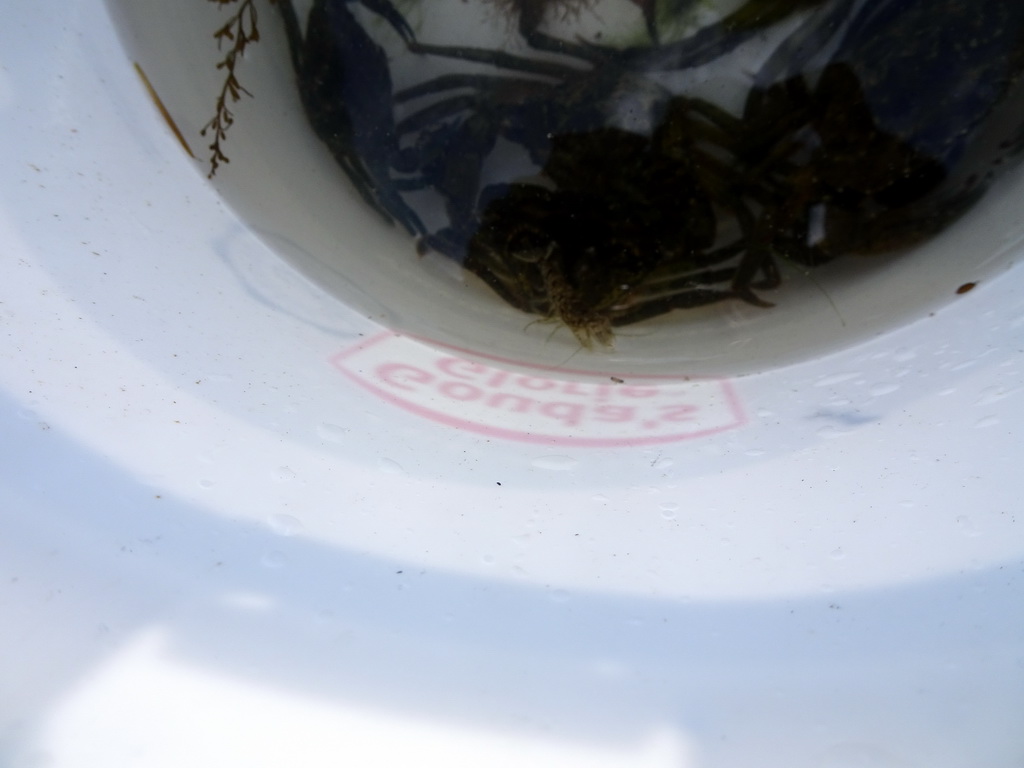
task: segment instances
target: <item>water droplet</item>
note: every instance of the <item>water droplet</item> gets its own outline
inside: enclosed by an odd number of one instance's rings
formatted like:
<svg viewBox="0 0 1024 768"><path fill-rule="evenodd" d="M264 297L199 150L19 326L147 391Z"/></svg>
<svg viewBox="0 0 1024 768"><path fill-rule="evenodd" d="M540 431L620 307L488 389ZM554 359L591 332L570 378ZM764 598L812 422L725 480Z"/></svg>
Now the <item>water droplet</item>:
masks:
<svg viewBox="0 0 1024 768"><path fill-rule="evenodd" d="M899 348L894 352L892 356L895 361L902 362L906 362L913 359L918 355L915 351L905 348Z"/></svg>
<svg viewBox="0 0 1024 768"><path fill-rule="evenodd" d="M981 396L974 404L976 406L984 406L992 404L1020 391L1020 388L1009 390L1002 387L994 386L989 387L982 391Z"/></svg>
<svg viewBox="0 0 1024 768"><path fill-rule="evenodd" d="M18 415L22 418L28 420L36 420L37 414L34 410L26 408L18 411Z"/></svg>
<svg viewBox="0 0 1024 768"><path fill-rule="evenodd" d="M971 538L980 537L982 533L977 524L970 516L958 516L955 521L960 532L964 535Z"/></svg>
<svg viewBox="0 0 1024 768"><path fill-rule="evenodd" d="M845 372L823 377L816 381L814 386L819 387L827 387L842 383L856 378L862 375L858 372Z"/></svg>
<svg viewBox="0 0 1024 768"><path fill-rule="evenodd" d="M746 456L755 458L764 455L765 451L761 449L750 449L745 452Z"/></svg>
<svg viewBox="0 0 1024 768"><path fill-rule="evenodd" d="M548 594L552 602L559 603L565 603L569 601L570 597L568 591L561 589L555 589Z"/></svg>
<svg viewBox="0 0 1024 768"><path fill-rule="evenodd" d="M489 566L495 564L496 560L495 556L490 554L486 554L482 556L481 560L484 564Z"/></svg>
<svg viewBox="0 0 1024 768"><path fill-rule="evenodd" d="M273 514L268 519L268 524L272 532L278 535L285 536L294 536L302 530L303 526L300 520L288 514Z"/></svg>
<svg viewBox="0 0 1024 768"><path fill-rule="evenodd" d="M632 671L630 667L624 663L613 659L600 659L592 663L592 669L595 675L602 678L619 681L624 680L632 676Z"/></svg>
<svg viewBox="0 0 1024 768"><path fill-rule="evenodd" d="M256 612L263 612L272 608L274 604L274 600L268 595L256 592L242 591L236 591L225 594L223 599L226 604L232 607L247 611Z"/></svg>
<svg viewBox="0 0 1024 768"><path fill-rule="evenodd" d="M536 458L530 463L535 468L553 471L570 471L579 465L579 461L571 457L562 455L550 455Z"/></svg>
<svg viewBox="0 0 1024 768"><path fill-rule="evenodd" d="M897 391L900 387L900 385L892 382L881 382L875 384L870 387L869 392L871 396L878 397Z"/></svg>
<svg viewBox="0 0 1024 768"><path fill-rule="evenodd" d="M817 436L826 439L836 439L850 434L850 430L843 430L833 425L827 425L820 428L816 431Z"/></svg>
<svg viewBox="0 0 1024 768"><path fill-rule="evenodd" d="M898 502L899 506L903 508L911 508L915 506L915 501L905 499Z"/></svg>
<svg viewBox="0 0 1024 768"><path fill-rule="evenodd" d="M609 499L608 497L602 494L596 494L591 497L593 502L602 503L608 503Z"/></svg>
<svg viewBox="0 0 1024 768"><path fill-rule="evenodd" d="M317 427L317 435L323 440L329 442L344 442L345 436L349 433L350 429L331 423L323 423Z"/></svg>
<svg viewBox="0 0 1024 768"><path fill-rule="evenodd" d="M203 479L198 482L199 487L207 490L213 488L215 484L214 481L207 479Z"/></svg>
<svg viewBox="0 0 1024 768"><path fill-rule="evenodd" d="M265 554L261 559L262 565L269 568L279 568L284 567L287 563L287 557L282 551L275 550Z"/></svg>
<svg viewBox="0 0 1024 768"><path fill-rule="evenodd" d="M382 458L377 461L379 471L388 474L404 474L404 468L394 460L386 458Z"/></svg>
<svg viewBox="0 0 1024 768"><path fill-rule="evenodd" d="M842 548L837 548L831 552L830 556L832 559L837 561L845 559L846 555Z"/></svg>
<svg viewBox="0 0 1024 768"><path fill-rule="evenodd" d="M991 416L987 416L975 422L974 427L977 428L985 428L994 426L1000 423L999 417Z"/></svg>
<svg viewBox="0 0 1024 768"><path fill-rule="evenodd" d="M678 503L670 502L666 502L659 505L662 517L667 520L671 520L676 518L679 507Z"/></svg>
<svg viewBox="0 0 1024 768"><path fill-rule="evenodd" d="M273 471L271 474L272 479L279 482L287 482L292 480L296 477L296 473L293 470L286 466L282 466Z"/></svg>

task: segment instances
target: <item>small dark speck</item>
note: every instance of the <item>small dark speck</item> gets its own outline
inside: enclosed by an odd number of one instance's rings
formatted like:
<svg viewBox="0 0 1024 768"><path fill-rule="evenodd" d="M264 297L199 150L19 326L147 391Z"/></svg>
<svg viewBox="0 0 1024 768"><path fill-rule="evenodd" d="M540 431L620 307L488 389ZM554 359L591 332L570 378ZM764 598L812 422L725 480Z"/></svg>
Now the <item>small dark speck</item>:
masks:
<svg viewBox="0 0 1024 768"><path fill-rule="evenodd" d="M496 485L501 486L501 482L496 482Z"/></svg>
<svg viewBox="0 0 1024 768"><path fill-rule="evenodd" d="M611 375L610 380L615 383L620 384L624 383L624 379L613 376L612 377Z"/></svg>
<svg viewBox="0 0 1024 768"><path fill-rule="evenodd" d="M876 417L864 414L855 409L851 410L834 408L823 408L815 412L811 418L833 421L837 422L846 426L854 427L869 423L875 420Z"/></svg>
<svg viewBox="0 0 1024 768"><path fill-rule="evenodd" d="M402 570L398 570L397 572L396 570L396 574L400 574L399 575L403 573L403 571Z"/></svg>
<svg viewBox="0 0 1024 768"><path fill-rule="evenodd" d="M972 290L978 284L975 282L967 282L962 285L956 290L956 294L960 295L968 292Z"/></svg>

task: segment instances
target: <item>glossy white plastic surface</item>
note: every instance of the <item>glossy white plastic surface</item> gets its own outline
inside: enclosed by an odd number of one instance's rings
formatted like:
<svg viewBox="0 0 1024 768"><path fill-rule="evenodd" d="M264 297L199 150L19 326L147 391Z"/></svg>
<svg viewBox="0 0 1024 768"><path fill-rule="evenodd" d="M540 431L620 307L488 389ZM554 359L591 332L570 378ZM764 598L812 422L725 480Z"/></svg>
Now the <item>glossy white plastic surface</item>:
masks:
<svg viewBox="0 0 1024 768"><path fill-rule="evenodd" d="M1024 384L1024 275L1018 267L984 281L931 317L832 356L736 381L593 378L566 382L502 372L389 334L308 282L235 219L155 111L98 0L12 6L0 31L0 435L0 764L14 768L485 765L837 768L1017 768L1024 758L1024 537L1019 476Z"/></svg>

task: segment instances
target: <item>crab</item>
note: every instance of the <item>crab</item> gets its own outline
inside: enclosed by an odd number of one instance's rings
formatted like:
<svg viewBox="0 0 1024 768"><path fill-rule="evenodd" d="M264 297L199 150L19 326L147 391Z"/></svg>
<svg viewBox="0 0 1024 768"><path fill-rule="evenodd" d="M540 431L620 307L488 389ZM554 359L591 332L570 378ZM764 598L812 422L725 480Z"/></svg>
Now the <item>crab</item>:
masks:
<svg viewBox="0 0 1024 768"><path fill-rule="evenodd" d="M529 46L558 56L535 57L496 50L431 44L419 40L388 0L359 0L387 22L411 54L474 64L476 71L453 71L394 92L386 51L359 25L345 0L316 0L303 38L289 0L281 0L302 98L311 122L366 200L418 238L420 251L436 250L458 261L517 309L564 323L584 346L611 343L614 328L669 312L731 299L770 308L762 293L780 284L779 259L815 266L847 253L888 252L923 242L967 211L1024 147L1024 4L993 0L874 0L750 0L719 21L678 42L618 49L545 37L521 8L520 29ZM711 62L770 26L799 13L803 18L753 76L744 107L738 116L706 101L673 92L655 77ZM403 196L412 191L432 193L448 223L431 230ZM525 172L494 178L495 158L512 154Z"/></svg>

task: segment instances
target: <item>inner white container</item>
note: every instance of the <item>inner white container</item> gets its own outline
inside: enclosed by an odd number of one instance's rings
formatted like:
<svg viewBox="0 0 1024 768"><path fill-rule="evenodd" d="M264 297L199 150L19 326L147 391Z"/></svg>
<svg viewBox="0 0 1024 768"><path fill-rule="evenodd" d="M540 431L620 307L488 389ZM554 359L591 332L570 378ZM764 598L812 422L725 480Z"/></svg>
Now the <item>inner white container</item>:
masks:
<svg viewBox="0 0 1024 768"><path fill-rule="evenodd" d="M783 285L763 296L777 305L767 310L733 300L696 310L685 310L619 329L613 349L584 350L568 330L511 308L479 281L442 255L417 256L412 238L382 222L362 201L309 127L299 101L279 15L271 5L259 2L261 41L250 46L236 72L253 96L231 106L237 119L224 146L232 162L222 167L213 182L226 201L269 246L330 293L385 327L505 364L555 370L626 375L737 375L754 373L821 356L921 318L955 299L958 287L1003 273L1024 234L1019 201L1024 198L1024 172L1014 172L995 185L979 205L933 240L900 256L847 256L813 270L782 262ZM220 55L212 35L234 7L199 2L186 13L156 0L110 2L130 56L140 64L196 154L196 171L206 173L208 152L199 131L212 116L214 99L224 79L216 65ZM409 17L424 22L424 42L487 42L504 29L493 5L450 10L422 4ZM632 3L610 1L600 8L580 11L582 21L612 26L618 12L636 26L639 12ZM714 86L723 75L712 68L703 87L713 93L737 86ZM743 72L743 59L764 49L747 47L729 61ZM303 19L308 5L296 4Z"/></svg>

